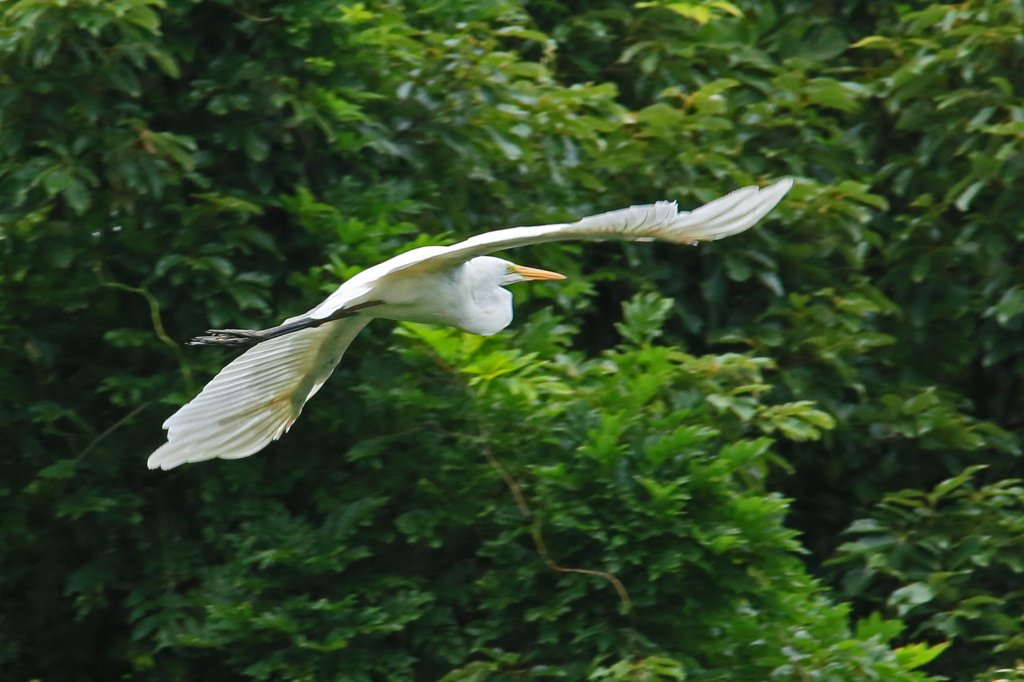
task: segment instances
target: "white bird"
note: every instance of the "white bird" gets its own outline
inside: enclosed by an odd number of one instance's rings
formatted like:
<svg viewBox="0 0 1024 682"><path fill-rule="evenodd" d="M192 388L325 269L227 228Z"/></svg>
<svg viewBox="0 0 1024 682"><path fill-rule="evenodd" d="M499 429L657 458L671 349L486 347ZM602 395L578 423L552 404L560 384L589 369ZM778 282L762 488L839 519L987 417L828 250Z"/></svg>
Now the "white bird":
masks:
<svg viewBox="0 0 1024 682"><path fill-rule="evenodd" d="M665 241L688 244L723 238L747 230L769 212L793 186L788 178L762 189L753 186L743 187L690 212L677 210L676 202L661 201L587 217L573 223L511 228L484 233L450 246L428 246L406 252L355 275L310 311L266 330L212 330L190 342L199 345L255 345L225 367L195 397L164 422L168 440L147 459L149 468L169 469L185 463L217 458L234 459L253 455L284 434L297 419L305 403L321 388L354 338L372 318L446 324L474 334L492 335L508 326L513 318L512 294L503 287L521 281L565 279L561 274L518 265L485 254L523 245L562 240L588 240Z"/></svg>

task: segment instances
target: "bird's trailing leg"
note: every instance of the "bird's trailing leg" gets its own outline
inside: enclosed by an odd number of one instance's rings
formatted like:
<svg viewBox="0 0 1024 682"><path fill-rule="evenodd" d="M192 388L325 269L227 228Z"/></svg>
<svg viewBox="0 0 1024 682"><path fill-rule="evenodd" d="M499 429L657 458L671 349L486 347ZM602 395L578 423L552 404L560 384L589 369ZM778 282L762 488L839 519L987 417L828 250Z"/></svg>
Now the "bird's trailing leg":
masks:
<svg viewBox="0 0 1024 682"><path fill-rule="evenodd" d="M197 336L188 341L186 345L215 345L237 347L252 345L268 339L280 327L263 330L227 329L209 329L206 335ZM283 327L288 325L280 325Z"/></svg>
<svg viewBox="0 0 1024 682"><path fill-rule="evenodd" d="M364 309L382 304L382 301L369 301L339 310L327 317L320 319L305 317L274 327L261 330L233 329L212 329L207 331L206 335L197 336L187 342L187 345L203 345L237 347L245 347L252 346L264 341L304 329L318 327L326 323L336 320L354 316Z"/></svg>

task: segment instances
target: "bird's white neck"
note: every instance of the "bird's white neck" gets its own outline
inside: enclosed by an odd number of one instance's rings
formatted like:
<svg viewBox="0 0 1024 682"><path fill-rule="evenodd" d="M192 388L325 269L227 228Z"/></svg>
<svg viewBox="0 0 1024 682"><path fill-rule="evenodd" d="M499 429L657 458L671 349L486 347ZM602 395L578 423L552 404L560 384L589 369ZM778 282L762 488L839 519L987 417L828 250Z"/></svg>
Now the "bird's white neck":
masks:
<svg viewBox="0 0 1024 682"><path fill-rule="evenodd" d="M513 320L513 294L499 283L490 267L482 267L484 259L473 259L463 264L460 275L463 285L459 288L463 293L464 307L461 321L451 323L467 332L483 335L492 335L506 328Z"/></svg>

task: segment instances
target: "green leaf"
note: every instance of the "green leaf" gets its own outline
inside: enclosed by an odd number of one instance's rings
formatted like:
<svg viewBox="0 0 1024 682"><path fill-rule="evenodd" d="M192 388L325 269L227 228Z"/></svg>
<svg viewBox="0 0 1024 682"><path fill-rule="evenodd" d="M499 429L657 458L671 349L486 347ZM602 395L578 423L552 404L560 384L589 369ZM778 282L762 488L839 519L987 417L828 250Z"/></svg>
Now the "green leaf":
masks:
<svg viewBox="0 0 1024 682"><path fill-rule="evenodd" d="M962 212L968 211L972 202L975 197L987 184L987 180L977 180L966 187L955 200L955 207Z"/></svg>
<svg viewBox="0 0 1024 682"><path fill-rule="evenodd" d="M270 146L266 139L260 136L253 131L249 131L246 135L245 140L245 150L250 159L259 162L263 161L268 157Z"/></svg>
<svg viewBox="0 0 1024 682"><path fill-rule="evenodd" d="M49 194L52 196L64 191L75 181L73 173L67 169L57 168L45 174L42 180L43 185Z"/></svg>
<svg viewBox="0 0 1024 682"><path fill-rule="evenodd" d="M1005 326L1013 319L1024 313L1024 288L1020 285L1015 285L1006 290L1002 295L996 305L986 311L987 315L995 314L997 320L999 324Z"/></svg>
<svg viewBox="0 0 1024 682"><path fill-rule="evenodd" d="M935 596L931 588L928 584L921 582L915 582L903 586L894 591L889 597L887 604L896 609L898 615L902 617L912 610L931 601Z"/></svg>
<svg viewBox="0 0 1024 682"><path fill-rule="evenodd" d="M845 111L852 111L859 108L861 99L865 97L866 93L863 88L856 84L828 78L816 78L808 81L803 90L804 94L812 103Z"/></svg>
<svg viewBox="0 0 1024 682"><path fill-rule="evenodd" d="M623 321L616 324L616 328L624 339L634 344L645 344L649 343L662 334L662 327L673 307L673 301L653 293L636 294L630 301L623 304Z"/></svg>
<svg viewBox="0 0 1024 682"><path fill-rule="evenodd" d="M39 478L48 479L66 479L73 478L76 474L78 463L77 458L70 458L56 461L40 470L37 475Z"/></svg>
<svg viewBox="0 0 1024 682"><path fill-rule="evenodd" d="M216 193L198 193L193 195L195 198L203 200L219 211L235 213L262 214L264 208L257 204L237 197L224 195Z"/></svg>
<svg viewBox="0 0 1024 682"><path fill-rule="evenodd" d="M987 465L977 465L966 468L961 474L945 480L935 486L932 491L931 496L935 501L947 495L967 483L971 481L976 473L987 468Z"/></svg>
<svg viewBox="0 0 1024 682"><path fill-rule="evenodd" d="M877 612L873 612L866 618L861 619L857 621L856 630L856 635L858 639L868 639L873 637L877 637L883 642L888 642L896 638L905 629L905 625L902 621L894 619L885 619Z"/></svg>
<svg viewBox="0 0 1024 682"><path fill-rule="evenodd" d="M951 646L952 641L946 641L931 645L923 643L911 644L895 649L897 660L908 669L915 669L926 665L935 659Z"/></svg>
<svg viewBox="0 0 1024 682"><path fill-rule="evenodd" d="M91 206L92 200L91 196L84 182L73 176L71 179L67 181L67 185L63 192L63 196L75 213L81 215Z"/></svg>
<svg viewBox="0 0 1024 682"><path fill-rule="evenodd" d="M885 49L893 51L898 50L898 42L889 37L877 35L869 35L851 44L850 47L857 48Z"/></svg>

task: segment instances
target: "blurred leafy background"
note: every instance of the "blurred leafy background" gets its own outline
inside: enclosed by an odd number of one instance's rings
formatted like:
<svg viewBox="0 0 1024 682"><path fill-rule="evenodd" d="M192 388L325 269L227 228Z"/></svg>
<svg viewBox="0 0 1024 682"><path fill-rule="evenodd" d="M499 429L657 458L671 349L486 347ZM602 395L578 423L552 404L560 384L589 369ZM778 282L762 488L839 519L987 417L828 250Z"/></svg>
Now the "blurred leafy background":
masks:
<svg viewBox="0 0 1024 682"><path fill-rule="evenodd" d="M0 666L6 679L287 680L1024 680L1024 487L1017 478L1024 419L1024 6L1017 0L952 3L802 0L350 2L331 0L13 0L0 5L0 457ZM208 326L261 327L308 308L350 275L404 249L510 225L550 222L669 197L691 207L739 186L790 176L798 185L759 228L694 251L666 245L545 245L519 251L516 260L570 274L565 285L517 288L517 323L492 339L418 325L372 324L289 436L254 459L147 472L144 457L163 440L159 425L229 358L180 344Z"/></svg>

